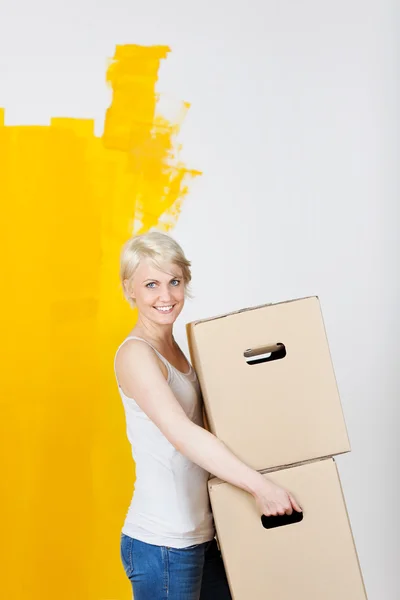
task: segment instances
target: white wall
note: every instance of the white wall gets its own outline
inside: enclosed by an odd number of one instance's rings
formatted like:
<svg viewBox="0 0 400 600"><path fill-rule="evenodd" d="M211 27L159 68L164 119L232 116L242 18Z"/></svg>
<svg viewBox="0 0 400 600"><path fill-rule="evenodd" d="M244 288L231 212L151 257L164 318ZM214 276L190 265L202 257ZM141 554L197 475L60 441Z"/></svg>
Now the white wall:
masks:
<svg viewBox="0 0 400 600"><path fill-rule="evenodd" d="M184 322L251 305L314 294L320 296L353 452L337 458L359 556L370 600L398 600L400 593L398 566L400 532L397 507L398 473L398 414L399 379L396 351L400 330L398 312L398 226L396 155L398 108L395 85L397 45L394 3L389 0L292 0L148 1L126 0L98 1L2 0L0 16L0 106L6 106L8 123L47 123L51 115L97 118L97 132L102 130L103 116L111 95L104 83L106 58L112 56L116 43L169 44L173 52L162 65L159 89L193 103L181 134L185 162L205 173L193 184L175 233L193 263L195 300L187 305L176 331L178 339L186 349Z"/></svg>

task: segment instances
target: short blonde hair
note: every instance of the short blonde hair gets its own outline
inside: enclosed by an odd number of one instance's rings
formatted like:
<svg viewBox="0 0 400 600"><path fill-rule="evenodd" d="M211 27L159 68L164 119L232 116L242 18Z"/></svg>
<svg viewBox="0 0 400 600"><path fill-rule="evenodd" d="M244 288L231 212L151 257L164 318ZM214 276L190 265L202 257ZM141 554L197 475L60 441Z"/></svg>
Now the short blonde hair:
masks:
<svg viewBox="0 0 400 600"><path fill-rule="evenodd" d="M136 301L129 295L132 278L142 259L149 259L155 267L162 271L165 263L170 262L180 267L182 271L185 290L185 296L191 297L189 286L191 279L191 263L185 256L182 248L170 235L157 231L152 231L135 236L127 240L122 247L120 258L120 279L124 296L132 308L136 308Z"/></svg>

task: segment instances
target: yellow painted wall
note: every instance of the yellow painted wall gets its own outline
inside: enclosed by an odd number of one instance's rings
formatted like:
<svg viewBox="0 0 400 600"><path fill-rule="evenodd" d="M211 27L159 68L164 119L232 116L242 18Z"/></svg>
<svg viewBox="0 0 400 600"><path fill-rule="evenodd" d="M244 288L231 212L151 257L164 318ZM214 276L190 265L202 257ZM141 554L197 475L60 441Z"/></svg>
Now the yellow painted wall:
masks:
<svg viewBox="0 0 400 600"><path fill-rule="evenodd" d="M165 231L175 226L189 180L198 173L180 164L176 139L187 105L183 103L178 123L157 116L156 83L161 60L167 57L168 47L118 46L106 74L113 91L112 103L106 114L103 137L95 137L92 120L53 118L49 126L5 126L4 111L0 111L1 284L1 415L0 447L2 459L1 482L2 527L0 597L5 600L129 600L132 594L119 559L120 531L133 489L134 468L125 434L125 420L114 377L113 360L116 347L134 323L135 314L123 298L118 277L120 247L131 234L143 232L154 226Z"/></svg>

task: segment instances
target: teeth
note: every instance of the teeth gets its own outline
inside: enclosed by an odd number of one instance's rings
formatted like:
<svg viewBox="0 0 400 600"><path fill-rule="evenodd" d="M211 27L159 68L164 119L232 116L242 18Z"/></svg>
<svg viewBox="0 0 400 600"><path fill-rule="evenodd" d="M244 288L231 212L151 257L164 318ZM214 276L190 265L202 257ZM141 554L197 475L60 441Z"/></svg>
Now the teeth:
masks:
<svg viewBox="0 0 400 600"><path fill-rule="evenodd" d="M168 307L154 307L158 310L162 312L166 312L172 309L172 305Z"/></svg>

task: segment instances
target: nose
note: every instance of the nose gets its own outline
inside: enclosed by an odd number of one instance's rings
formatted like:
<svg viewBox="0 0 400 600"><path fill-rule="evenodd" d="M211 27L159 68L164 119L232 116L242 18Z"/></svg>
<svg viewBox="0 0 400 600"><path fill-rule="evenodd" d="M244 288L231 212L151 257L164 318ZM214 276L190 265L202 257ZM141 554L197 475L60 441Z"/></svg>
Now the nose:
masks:
<svg viewBox="0 0 400 600"><path fill-rule="evenodd" d="M159 301L165 304L167 304L171 301L172 297L171 288L167 285L165 286L160 286L160 288Z"/></svg>

